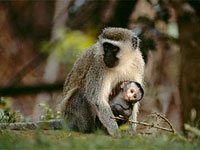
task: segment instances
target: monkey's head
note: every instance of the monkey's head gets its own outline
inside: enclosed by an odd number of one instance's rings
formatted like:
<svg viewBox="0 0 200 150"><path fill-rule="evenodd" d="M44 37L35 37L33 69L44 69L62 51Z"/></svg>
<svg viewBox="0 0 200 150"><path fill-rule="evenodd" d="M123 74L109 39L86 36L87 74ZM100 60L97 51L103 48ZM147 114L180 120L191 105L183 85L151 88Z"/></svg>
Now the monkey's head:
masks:
<svg viewBox="0 0 200 150"><path fill-rule="evenodd" d="M138 82L132 81L127 81L123 82L120 86L121 90L122 90L122 94L124 99L127 103L135 103L139 101L143 98L144 92L143 88L142 87Z"/></svg>
<svg viewBox="0 0 200 150"><path fill-rule="evenodd" d="M138 83L134 81L126 81L119 84L117 85L120 87L114 88L112 94L114 95L110 95L110 99L109 103L113 112L115 116L120 116L120 115L126 118L129 118L132 113L133 109L133 107L135 104L136 103L142 99L144 94L144 91L141 85ZM115 97L112 97L113 96Z"/></svg>
<svg viewBox="0 0 200 150"><path fill-rule="evenodd" d="M102 33L99 37L99 41L102 46L103 50L103 55L104 55L103 59L105 64L108 68L112 68L117 66L118 65L125 65L127 64L123 62L126 62L128 58L134 59L134 55L134 53L139 51L139 45L140 41L133 31L127 29L121 28L105 28ZM137 55L135 58L136 58L139 56Z"/></svg>

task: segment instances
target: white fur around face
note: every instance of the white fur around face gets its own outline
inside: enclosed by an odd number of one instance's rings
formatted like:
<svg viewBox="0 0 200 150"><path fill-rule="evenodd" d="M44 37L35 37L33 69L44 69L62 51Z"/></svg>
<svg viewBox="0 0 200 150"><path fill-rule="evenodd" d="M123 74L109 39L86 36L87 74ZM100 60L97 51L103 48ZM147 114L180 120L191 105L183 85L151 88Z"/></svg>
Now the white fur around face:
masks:
<svg viewBox="0 0 200 150"><path fill-rule="evenodd" d="M110 69L109 72L115 79L118 79L118 82L122 81L131 80L136 81L141 84L143 83L144 69L144 61L142 57L141 53L139 49L133 49L133 48L130 42L127 42L122 45L121 44L121 49L122 49L117 56L119 59L119 64L115 67Z"/></svg>
<svg viewBox="0 0 200 150"><path fill-rule="evenodd" d="M117 56L119 59L119 63L116 67L112 68L107 68L107 71L105 77L106 77L103 82L103 86L104 88L102 92L103 99L107 101L108 101L108 98L111 91L116 85L118 83L122 81L132 80L137 82L143 85L144 69L144 61L142 57L141 53L139 49L133 49L133 48L130 42L128 42L124 43L120 42L120 45L118 41L112 41L114 42L113 44L117 45L121 49L118 55ZM111 42L111 40L108 41Z"/></svg>

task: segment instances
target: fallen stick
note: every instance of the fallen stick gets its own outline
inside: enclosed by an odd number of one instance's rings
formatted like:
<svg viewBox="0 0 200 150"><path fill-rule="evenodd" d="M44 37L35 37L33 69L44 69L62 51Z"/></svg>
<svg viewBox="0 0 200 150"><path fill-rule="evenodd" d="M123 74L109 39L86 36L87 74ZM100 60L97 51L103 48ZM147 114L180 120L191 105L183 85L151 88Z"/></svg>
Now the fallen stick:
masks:
<svg viewBox="0 0 200 150"><path fill-rule="evenodd" d="M170 128L173 132L174 134L176 132L169 120L165 117L160 114L157 113L157 112L155 112L151 114L154 114L165 121L169 126Z"/></svg>
<svg viewBox="0 0 200 150"><path fill-rule="evenodd" d="M161 126L156 125L152 123L141 122L137 121L127 120L128 122L136 124L150 127L162 130L170 132L175 133L175 130L170 128L166 128ZM120 117L111 117L112 119L121 120L125 121L125 119Z"/></svg>

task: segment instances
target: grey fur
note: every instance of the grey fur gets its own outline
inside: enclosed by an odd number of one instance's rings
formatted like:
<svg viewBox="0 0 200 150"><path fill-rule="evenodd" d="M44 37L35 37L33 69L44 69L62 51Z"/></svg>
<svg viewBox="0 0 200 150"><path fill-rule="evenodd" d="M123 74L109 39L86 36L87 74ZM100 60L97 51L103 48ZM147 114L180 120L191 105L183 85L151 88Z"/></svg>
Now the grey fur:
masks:
<svg viewBox="0 0 200 150"><path fill-rule="evenodd" d="M91 47L76 61L71 71L68 75L66 81L64 85L63 100L61 102L60 110L63 114L64 118L68 121L69 127L75 130L83 132L92 132L96 130L98 118L110 135L115 136L120 136L120 134L116 120L110 118L114 116L109 104L109 94L114 87L121 81L132 80L136 81L142 85L143 81L144 67L144 62L140 50L133 47L135 47L132 43L132 39L135 35L131 30L120 28L105 28L99 38L96 44ZM105 64L103 60L104 56L104 50L102 44L105 42L111 43L114 45L120 47L119 55L115 56L119 59L119 64L112 68L108 68ZM137 108L135 111L132 118L136 118L137 112Z"/></svg>
<svg viewBox="0 0 200 150"><path fill-rule="evenodd" d="M115 116L120 116L120 115L125 117L126 118L131 116L132 111L135 104L136 103L137 103L142 99L143 95L143 90L141 86L137 83L133 81L128 81L130 82L123 82L120 86L120 90L118 94L111 99L110 99L109 103L113 112ZM133 91L131 93L131 90L135 90ZM129 95L129 97L126 96Z"/></svg>

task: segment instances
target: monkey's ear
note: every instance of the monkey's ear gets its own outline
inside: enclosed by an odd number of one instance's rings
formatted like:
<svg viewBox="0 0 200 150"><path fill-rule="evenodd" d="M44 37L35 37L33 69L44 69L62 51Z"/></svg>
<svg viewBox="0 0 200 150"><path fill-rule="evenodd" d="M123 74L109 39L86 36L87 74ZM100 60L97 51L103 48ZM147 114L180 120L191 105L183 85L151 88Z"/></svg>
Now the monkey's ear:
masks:
<svg viewBox="0 0 200 150"><path fill-rule="evenodd" d="M136 36L135 35L132 39L133 48L136 49L140 47L140 39Z"/></svg>
<svg viewBox="0 0 200 150"><path fill-rule="evenodd" d="M138 86L139 90L140 88L141 96L141 100L144 95L144 90L142 86L140 86L142 85L137 82L134 83Z"/></svg>

